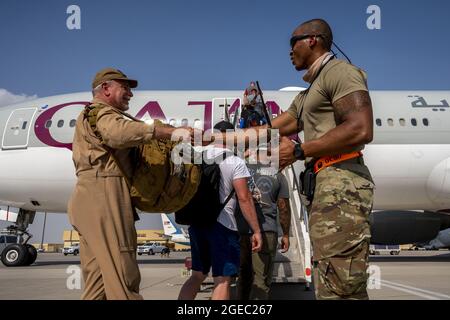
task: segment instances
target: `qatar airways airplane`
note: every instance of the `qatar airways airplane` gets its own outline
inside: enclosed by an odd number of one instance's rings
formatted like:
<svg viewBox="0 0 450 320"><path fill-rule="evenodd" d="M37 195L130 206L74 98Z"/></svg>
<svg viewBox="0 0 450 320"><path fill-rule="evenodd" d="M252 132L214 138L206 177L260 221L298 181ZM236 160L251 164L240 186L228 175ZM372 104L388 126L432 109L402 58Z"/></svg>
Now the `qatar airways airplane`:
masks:
<svg viewBox="0 0 450 320"><path fill-rule="evenodd" d="M365 161L372 173L376 186L372 224L372 242L384 244L425 242L434 238L440 231L450 227L450 106L450 91L375 91L370 93L373 102L374 122L374 141L363 150ZM16 224L8 230L12 233L25 236L27 227L33 220L35 212L66 212L67 204L76 181L72 159L71 144L74 132L76 118L93 96L89 92L46 97L0 108L0 207L0 219L12 221ZM143 120L160 119L175 126L187 125L206 130L223 117L227 108L231 121L238 117L241 104L242 91L136 91L130 103L129 113ZM275 117L288 108L298 91L292 90L266 91L264 97L271 113ZM9 212L6 207L19 209L18 214Z"/></svg>

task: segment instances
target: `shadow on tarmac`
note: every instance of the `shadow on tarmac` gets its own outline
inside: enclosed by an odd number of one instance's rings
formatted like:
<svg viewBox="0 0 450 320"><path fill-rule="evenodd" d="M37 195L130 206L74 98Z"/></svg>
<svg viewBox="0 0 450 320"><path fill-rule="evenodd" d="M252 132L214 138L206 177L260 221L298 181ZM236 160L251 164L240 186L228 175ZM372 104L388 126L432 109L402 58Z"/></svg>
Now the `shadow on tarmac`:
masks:
<svg viewBox="0 0 450 320"><path fill-rule="evenodd" d="M184 266L185 259L153 259L151 260L138 260L138 264L145 264L143 265L151 264L149 265L156 264L183 264Z"/></svg>
<svg viewBox="0 0 450 320"><path fill-rule="evenodd" d="M273 283L271 289L269 297L270 300L315 300L314 289L313 284L311 284L310 290L306 290L305 284L288 283Z"/></svg>

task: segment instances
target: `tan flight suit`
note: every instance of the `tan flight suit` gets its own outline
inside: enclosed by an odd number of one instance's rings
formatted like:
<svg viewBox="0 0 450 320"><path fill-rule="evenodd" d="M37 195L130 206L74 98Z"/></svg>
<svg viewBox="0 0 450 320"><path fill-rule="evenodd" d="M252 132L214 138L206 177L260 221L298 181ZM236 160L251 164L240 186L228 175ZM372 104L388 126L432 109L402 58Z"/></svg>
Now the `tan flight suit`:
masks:
<svg viewBox="0 0 450 320"><path fill-rule="evenodd" d="M81 299L143 299L139 292L140 274L136 259L137 237L135 226L135 211L132 205L127 184L120 170L107 149L93 131L82 112L77 121L73 144L73 159L78 180L68 206L68 212L71 223L80 235L80 256L85 288ZM128 120L122 111L116 109L95 98L92 103L102 105L97 117L97 131L101 136L104 144L111 148L126 174L130 177L132 165L130 155L131 147L150 142L154 129L153 125Z"/></svg>

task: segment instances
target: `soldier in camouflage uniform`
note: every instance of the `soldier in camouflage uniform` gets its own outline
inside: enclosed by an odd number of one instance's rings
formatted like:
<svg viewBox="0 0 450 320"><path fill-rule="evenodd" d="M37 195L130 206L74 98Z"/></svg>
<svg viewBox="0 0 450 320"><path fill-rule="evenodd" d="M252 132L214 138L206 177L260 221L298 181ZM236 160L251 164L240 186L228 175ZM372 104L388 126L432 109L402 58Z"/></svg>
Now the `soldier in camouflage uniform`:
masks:
<svg viewBox="0 0 450 320"><path fill-rule="evenodd" d="M331 166L322 171L317 175L314 199L310 208L310 235L313 246L314 272L314 278L317 298L326 299L346 298L351 299L368 299L366 288L370 234L370 227L368 217L372 207L373 183L369 180L349 170Z"/></svg>
<svg viewBox="0 0 450 320"><path fill-rule="evenodd" d="M317 299L368 299L366 287L370 235L369 216L372 206L374 184L368 168L364 164L362 153L363 147L373 139L373 122L372 107L364 71L344 61L335 58L330 52L332 41L332 30L324 20L314 19L301 24L294 32L291 39L291 60L297 71L307 70L303 79L310 84L310 88L298 94L287 111L272 121L272 128L278 129L282 137L280 143L280 166L284 168L297 160L304 160L308 167L314 167L316 182L314 197L308 208L310 215L310 235L313 247L314 279ZM303 143L295 143L286 137L304 130L305 138Z"/></svg>

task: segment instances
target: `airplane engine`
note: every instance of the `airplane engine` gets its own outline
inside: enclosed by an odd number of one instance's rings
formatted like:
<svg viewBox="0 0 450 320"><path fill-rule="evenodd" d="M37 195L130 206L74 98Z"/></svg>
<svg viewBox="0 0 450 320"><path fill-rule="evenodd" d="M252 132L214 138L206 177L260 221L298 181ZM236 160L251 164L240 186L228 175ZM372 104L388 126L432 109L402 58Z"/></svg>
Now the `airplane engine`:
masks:
<svg viewBox="0 0 450 320"><path fill-rule="evenodd" d="M383 244L387 245L394 244L409 244L427 242L435 238L440 230L450 228L450 216L444 213L428 212L400 211L378 211L371 214L369 218L371 223L371 230L372 236L371 243L376 244Z"/></svg>
<svg viewBox="0 0 450 320"><path fill-rule="evenodd" d="M428 178L427 185L427 190L428 196L430 200L437 204L442 206L441 210L446 208L446 204L450 198L450 158L449 158L442 161L435 166L432 171Z"/></svg>

